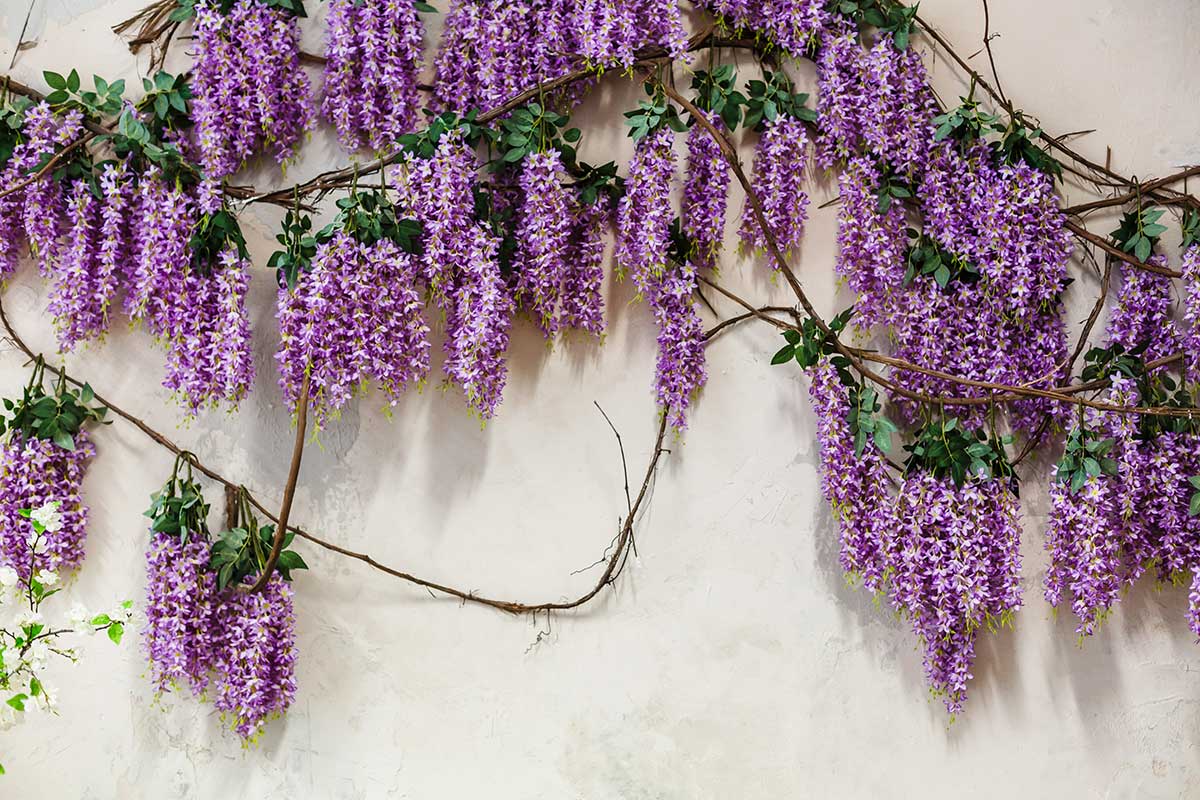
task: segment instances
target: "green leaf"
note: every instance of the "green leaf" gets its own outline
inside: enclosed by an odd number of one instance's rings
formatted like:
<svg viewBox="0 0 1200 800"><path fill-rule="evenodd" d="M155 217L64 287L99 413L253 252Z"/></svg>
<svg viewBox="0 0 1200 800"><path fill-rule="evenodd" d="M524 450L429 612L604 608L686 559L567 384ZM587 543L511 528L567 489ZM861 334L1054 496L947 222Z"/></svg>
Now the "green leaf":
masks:
<svg viewBox="0 0 1200 800"><path fill-rule="evenodd" d="M44 71L43 76L44 80L52 89L59 90L66 90L67 86L66 80L61 74L50 71Z"/></svg>
<svg viewBox="0 0 1200 800"><path fill-rule="evenodd" d="M119 622L114 622L108 627L107 634L109 639L115 644L120 645L124 632L124 625Z"/></svg>
<svg viewBox="0 0 1200 800"><path fill-rule="evenodd" d="M1200 491L1192 495L1190 499L1189 512L1190 516L1195 516L1200 515Z"/></svg>
<svg viewBox="0 0 1200 800"><path fill-rule="evenodd" d="M110 625L112 621L108 614L100 614L92 618L90 624L97 627Z"/></svg>
<svg viewBox="0 0 1200 800"><path fill-rule="evenodd" d="M80 87L80 77L77 70L73 69L72 70L67 77L66 82L66 88L71 92L78 92Z"/></svg>

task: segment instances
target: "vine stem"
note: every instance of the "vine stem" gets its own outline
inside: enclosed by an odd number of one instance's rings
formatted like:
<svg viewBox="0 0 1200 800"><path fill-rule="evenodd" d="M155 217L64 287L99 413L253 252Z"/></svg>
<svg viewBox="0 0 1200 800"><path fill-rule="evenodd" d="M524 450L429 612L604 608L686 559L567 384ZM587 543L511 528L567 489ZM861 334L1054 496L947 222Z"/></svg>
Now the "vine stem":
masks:
<svg viewBox="0 0 1200 800"><path fill-rule="evenodd" d="M261 572L249 592L256 593L263 590L275 568L281 553L301 467L307 424L307 418L310 395L310 370L306 368L303 374L300 390L296 432L287 481L270 552Z"/></svg>
<svg viewBox="0 0 1200 800"><path fill-rule="evenodd" d="M528 603L491 598L418 576L380 562L367 553L356 551L331 542L276 516L247 489L202 462L194 454L190 454L189 462L200 473L230 489L243 489L246 500L268 519L277 524L277 531L289 530L297 536L321 548L361 562L385 574L436 593L456 598L465 604L481 605L513 614L528 614L576 609L590 602L615 581L632 545L635 523L645 503L661 457L670 451L663 447L667 427L668 409L663 409L652 454L648 462L641 486L622 523L612 552L605 562L605 569L595 584L585 593L571 600ZM155 443L177 456L185 452L181 447L140 418L111 402L99 393L95 393L96 402L106 407L115 415L130 424ZM31 361L40 358L17 333L8 317L0 296L0 321L12 343ZM66 373L65 368L61 375L72 385L82 387L84 382ZM614 432L616 427L604 415ZM618 442L623 452L623 445L618 434Z"/></svg>

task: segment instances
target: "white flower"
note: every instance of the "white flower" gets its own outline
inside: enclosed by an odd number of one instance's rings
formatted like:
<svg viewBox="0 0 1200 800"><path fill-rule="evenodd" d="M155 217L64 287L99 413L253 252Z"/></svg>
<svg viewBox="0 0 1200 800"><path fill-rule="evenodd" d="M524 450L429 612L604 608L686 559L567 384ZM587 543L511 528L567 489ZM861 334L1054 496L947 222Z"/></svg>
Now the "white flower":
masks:
<svg viewBox="0 0 1200 800"><path fill-rule="evenodd" d="M13 567L5 565L0 567L0 587L6 589L10 589L18 583L19 579L19 575Z"/></svg>
<svg viewBox="0 0 1200 800"><path fill-rule="evenodd" d="M36 576L36 580L44 586L48 588L57 585L59 581L59 576L55 572L45 569L41 569Z"/></svg>
<svg viewBox="0 0 1200 800"><path fill-rule="evenodd" d="M6 704L0 705L0 731L7 730L11 728L24 719L24 715L14 709Z"/></svg>
<svg viewBox="0 0 1200 800"><path fill-rule="evenodd" d="M70 609L67 613L66 619L71 628L78 632L92 632L92 627L90 621L93 615L81 604L77 602Z"/></svg>
<svg viewBox="0 0 1200 800"><path fill-rule="evenodd" d="M43 618L39 611L28 609L24 609L15 617L15 623L18 628L23 628L32 625L42 624Z"/></svg>
<svg viewBox="0 0 1200 800"><path fill-rule="evenodd" d="M26 655L26 660L35 672L44 669L49 655L49 647L43 639L35 642L29 648Z"/></svg>
<svg viewBox="0 0 1200 800"><path fill-rule="evenodd" d="M51 501L44 504L39 508L31 512L31 519L39 524L48 532L56 532L62 529L63 525L62 517L58 510L60 505L58 501Z"/></svg>

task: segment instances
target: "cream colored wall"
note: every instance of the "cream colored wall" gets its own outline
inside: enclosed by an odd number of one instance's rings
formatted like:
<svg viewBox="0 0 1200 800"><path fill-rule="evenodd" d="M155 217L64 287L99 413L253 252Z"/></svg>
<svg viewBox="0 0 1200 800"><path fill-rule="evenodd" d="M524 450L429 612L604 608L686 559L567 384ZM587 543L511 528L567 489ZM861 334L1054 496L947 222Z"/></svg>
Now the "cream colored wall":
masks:
<svg viewBox="0 0 1200 800"><path fill-rule="evenodd" d="M60 671L62 717L32 722L0 738L1 797L58 798L608 798L1199 797L1200 652L1185 624L1186 591L1137 588L1096 638L1078 647L1069 615L1056 619L1040 597L1045 494L1036 476L1026 482L1025 607L1014 630L982 639L966 715L952 725L924 688L918 651L906 624L845 584L836 560L836 530L819 493L813 422L799 370L769 367L776 334L750 325L725 336L709 350L710 379L684 439L673 441L637 531L638 551L616 589L578 613L531 621L435 598L362 565L301 545L313 571L297 577L300 691L293 711L248 752L209 710L186 698L153 699L135 636L119 649L91 640L80 667ZM577 596L596 579L595 562L613 536L624 502L616 443L592 401L602 404L625 439L632 474L642 470L657 425L651 392L655 337L648 312L620 285L609 287L610 331L602 348L573 342L547 349L531 326L520 324L513 341L510 380L502 413L483 431L455 395L432 387L405 399L389 422L367 398L307 450L294 520L407 571L493 595L535 602ZM1200 8L1187 0L993 0L994 45L1006 91L1054 132L1098 129L1078 142L1083 151L1144 177L1199 158L1200 109L1191 96ZM273 294L265 263L279 213L256 208L242 218L257 265L252 300L259 379L240 415L208 415L185 427L159 383L162 357L142 334L117 330L106 344L68 360L71 370L273 502L278 500L292 437L273 377ZM93 516L89 560L72 591L87 604L142 595L145 498L162 480L171 458L120 422L97 435L100 452L85 485ZM13 75L36 85L44 68L135 78L138 66L108 28L138 8L140 0L39 0L29 31L39 44L20 55ZM825 313L843 307L832 280L835 209L815 213L798 271ZM633 88L610 82L583 112L589 154L625 161L630 147L612 113L632 105ZM28 267L8 287L4 305L34 347L52 349L44 285ZM924 0L920 10L967 54L981 47L982 7L966 0ZM762 264L729 259L721 279L746 295L787 301ZM301 179L345 159L323 130L287 177ZM0 3L0 59L7 64L26 9L26 0ZM11 395L25 379L19 357L0 356L0 389ZM932 70L944 98L962 90L940 58ZM319 51L321 13L305 25L307 49ZM832 195L824 182L814 185L815 206Z"/></svg>

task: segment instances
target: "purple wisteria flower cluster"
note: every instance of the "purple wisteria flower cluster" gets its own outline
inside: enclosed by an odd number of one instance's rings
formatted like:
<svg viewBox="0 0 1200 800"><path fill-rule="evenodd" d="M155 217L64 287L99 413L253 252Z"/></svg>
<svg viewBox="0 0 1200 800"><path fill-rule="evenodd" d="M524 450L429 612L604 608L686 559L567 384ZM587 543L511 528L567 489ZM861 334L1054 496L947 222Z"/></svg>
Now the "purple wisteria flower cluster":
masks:
<svg viewBox="0 0 1200 800"><path fill-rule="evenodd" d="M602 291L604 277L605 233L612 221L611 203L607 194L599 196L590 204L577 201L573 206L571 238L561 289L560 327L569 327L584 331L595 336L601 335L605 329L604 302Z"/></svg>
<svg viewBox="0 0 1200 800"><path fill-rule="evenodd" d="M963 711L978 632L1007 624L1021 605L1019 501L1005 480L970 477L960 485L917 468L903 477L894 495L885 457L874 441L867 441L861 453L856 453L849 394L835 367L825 359L812 368L810 390L821 450L822 489L839 524L841 541L840 561L847 574L860 578L867 591L886 594L894 607L909 620L923 647L925 671L932 693L941 697L951 714Z"/></svg>
<svg viewBox="0 0 1200 800"><path fill-rule="evenodd" d="M83 501L81 486L88 464L95 455L95 447L85 430L75 434L74 450L68 450L48 439L25 436L14 430L0 447L0 565L10 566L24 579L43 569L59 572L77 569L84 561L88 510ZM23 509L35 509L56 501L63 525L56 530L46 530L30 563L28 535L31 529L28 522L18 514Z"/></svg>
<svg viewBox="0 0 1200 800"><path fill-rule="evenodd" d="M47 103L41 102L27 110L22 130L23 140L18 143L0 175L0 189L14 189L11 193L0 199L0 280L7 278L15 269L22 250L22 243L27 243L43 276L52 276L58 258L66 211L66 199L63 185L48 175L29 180L29 173L37 168L50 155L75 141L84 131L82 113L77 109L70 109L57 117Z"/></svg>
<svg viewBox="0 0 1200 800"><path fill-rule="evenodd" d="M507 364L505 357L515 305L500 267L499 256L500 241L481 224L475 223L468 232L466 260L461 265L462 271L446 315L446 330L444 372L449 380L462 388L469 406L484 420L492 418L498 408L507 379Z"/></svg>
<svg viewBox="0 0 1200 800"><path fill-rule="evenodd" d="M327 20L328 25L324 93L322 113L337 129L339 141L346 150L355 151L366 146L378 152L415 127L420 101L417 85L421 67L424 39L424 27L413 0L331 0Z"/></svg>
<svg viewBox="0 0 1200 800"><path fill-rule="evenodd" d="M266 721L285 712L295 698L295 623L291 588L278 573L271 576L261 593L252 594L234 585L220 591L209 565L210 546L205 537L194 534L187 543L178 535L153 532L147 558L146 623L143 640L153 682L160 693L188 686L194 695L210 697L224 719L244 740L251 741L261 734Z"/></svg>
<svg viewBox="0 0 1200 800"><path fill-rule="evenodd" d="M731 175L729 166L721 152L719 144L703 126L694 123L688 132L687 141L688 154L680 220L682 231L689 239L693 249L692 256L697 266L711 269L715 266L724 238L725 219ZM725 126L718 115L707 111L706 117L719 131ZM772 185L760 187L765 191L781 188L778 184L778 176L771 176L776 179ZM756 170L760 160L756 157Z"/></svg>
<svg viewBox="0 0 1200 800"><path fill-rule="evenodd" d="M1104 450L1111 468L1089 476L1079 489L1060 479L1053 483L1046 546L1052 561L1045 580L1045 597L1054 606L1067 601L1080 621L1077 630L1082 635L1092 635L1118 602L1122 592L1152 568L1160 581L1192 580L1200 561L1200 518L1189 513L1195 487L1189 479L1200 474L1200 435L1189 428L1148 433L1135 416L1110 410L1089 409L1078 420L1069 435L1106 443ZM1123 270L1123 281L1106 328L1108 345L1141 352L1145 360L1179 352L1181 333L1171 317L1171 279L1144 270ZM1104 398L1116 406L1134 406L1154 402L1141 394L1145 384L1115 371ZM1157 253L1147 260L1154 266L1166 266L1165 258ZM1189 623L1196 627L1198 608L1192 607ZM1160 381L1152 371L1143 381Z"/></svg>
<svg viewBox="0 0 1200 800"><path fill-rule="evenodd" d="M1182 334L1185 356L1185 373L1190 381L1200 381L1200 243L1191 243L1184 251L1181 266L1185 293L1183 318L1187 324L1186 331Z"/></svg>
<svg viewBox="0 0 1200 800"><path fill-rule="evenodd" d="M78 179L68 189L65 240L60 257L55 265L49 307L58 335L60 351L69 351L81 342L99 339L108 329L112 313L130 254L135 184L125 163L105 164L98 181L101 196L96 198L86 180Z"/></svg>
<svg viewBox="0 0 1200 800"><path fill-rule="evenodd" d="M638 141L631 163L625 193L617 204L617 237L615 259L619 270L628 275L641 297L651 297L654 286L666 268L670 246L670 228L674 213L671 200L675 163L673 131L664 126Z"/></svg>
<svg viewBox="0 0 1200 800"><path fill-rule="evenodd" d="M219 180L236 172L250 158L269 147L280 164L290 158L315 117L310 84L299 62L299 34L295 18L286 11L255 0L235 0L226 14L217 0L198 0L194 6L196 47L192 83L194 98L193 110L200 161L207 176Z"/></svg>
<svg viewBox="0 0 1200 800"><path fill-rule="evenodd" d="M751 28L760 30L771 42L793 56L800 57L810 54L821 32L829 22L831 16L826 3L821 0L706 0L701 5L720 17L730 29Z"/></svg>
<svg viewBox="0 0 1200 800"><path fill-rule="evenodd" d="M909 619L924 648L924 667L931 691L942 698L950 714L961 713L966 698L978 632L1010 623L1012 614L1021 607L1019 501L1003 480L971 478L959 487L950 480L919 472L905 476L896 498L894 538L887 545L892 573L888 580L891 603Z"/></svg>
<svg viewBox="0 0 1200 800"><path fill-rule="evenodd" d="M434 303L445 311L450 303L458 269L468 258L473 239L472 228L475 208L474 180L477 167L475 154L459 131L450 131L441 136L432 158L424 159L410 155L395 171L404 207L423 226L422 274Z"/></svg>
<svg viewBox="0 0 1200 800"><path fill-rule="evenodd" d="M408 384L423 381L428 374L430 354L429 329L423 318L423 303L418 281L419 262L387 238L367 245L343 230L319 246L310 269L301 274L294 289L281 288L278 297L278 316L281 339L276 357L285 401L295 410L304 373L309 372L311 406L318 429L371 381L378 383L393 406Z"/></svg>
<svg viewBox="0 0 1200 800"><path fill-rule="evenodd" d="M568 270L572 229L570 189L561 182L562 164L558 152L552 149L546 152L532 153L525 158L519 179L520 199L516 229L517 244L514 258L517 271L515 298L546 337L553 335L560 325L560 303Z"/></svg>
<svg viewBox="0 0 1200 800"><path fill-rule="evenodd" d="M868 49L863 49L856 26L841 20L823 29L817 61L819 98L819 134L816 139L816 161L825 169L866 149L887 160L897 171L910 176L921 172L936 129L932 122L938 107L927 80L926 70L918 52L911 48L899 51L888 36L882 36Z"/></svg>
<svg viewBox="0 0 1200 800"><path fill-rule="evenodd" d="M794 117L781 115L774 120L766 122L755 148L752 188L762 204L762 210L772 236L783 255L798 247L803 236L809 198L803 187L807 163L808 139L803 123ZM743 246L758 250L767 250L767 238L748 198L742 210L740 235ZM772 261L773 268L778 269L778 264Z"/></svg>

